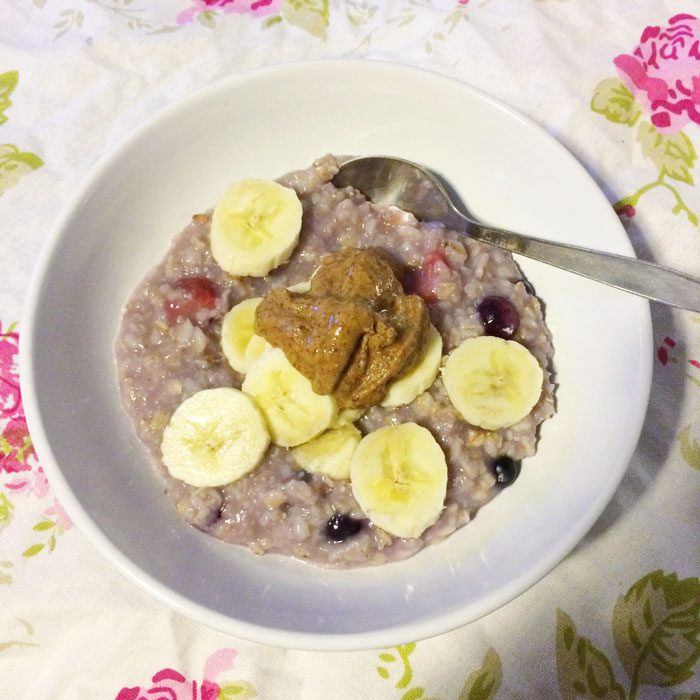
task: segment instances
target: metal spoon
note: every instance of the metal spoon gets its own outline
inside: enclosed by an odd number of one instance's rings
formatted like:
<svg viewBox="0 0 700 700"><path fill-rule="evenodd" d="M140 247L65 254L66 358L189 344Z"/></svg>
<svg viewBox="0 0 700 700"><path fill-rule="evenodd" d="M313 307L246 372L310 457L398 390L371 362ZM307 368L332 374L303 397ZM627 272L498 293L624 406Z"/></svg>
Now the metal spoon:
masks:
<svg viewBox="0 0 700 700"><path fill-rule="evenodd" d="M414 163L397 157L358 157L345 161L332 181L339 187L351 186L357 189L373 202L395 205L414 214L420 221L440 221L449 229L459 231L473 238L546 263L608 285L669 305L700 312L700 280L684 273L634 258L535 238L484 225L462 214L456 207L453 199L439 181L425 169Z"/></svg>

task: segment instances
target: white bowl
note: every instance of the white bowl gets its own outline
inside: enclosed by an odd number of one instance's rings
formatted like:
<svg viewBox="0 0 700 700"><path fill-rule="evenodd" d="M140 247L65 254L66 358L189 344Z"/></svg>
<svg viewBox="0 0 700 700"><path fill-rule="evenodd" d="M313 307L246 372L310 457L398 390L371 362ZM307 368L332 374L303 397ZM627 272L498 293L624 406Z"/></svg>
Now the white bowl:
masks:
<svg viewBox="0 0 700 700"><path fill-rule="evenodd" d="M120 405L111 351L122 307L131 289L165 253L171 237L185 226L192 213L208 208L231 181L247 176L273 177L308 164L323 153L396 155L424 163L449 179L480 219L545 237L631 255L632 249L610 205L578 162L544 131L500 103L456 81L425 72L383 63L341 61L290 64L239 75L207 88L156 116L101 161L63 212L36 268L23 318L22 392L34 443L53 487L82 532L124 573L159 600L202 623L250 640L296 648L332 650L385 646L435 635L483 616L523 592L559 562L588 530L616 489L638 438L648 399L652 351L648 304L637 298L525 259L520 264L546 305L546 318L554 336L558 414L542 428L538 455L525 463L520 479L479 512L474 521L443 542L402 563L345 571L326 570L276 555L256 556L242 548L223 544L186 525L172 509Z"/></svg>

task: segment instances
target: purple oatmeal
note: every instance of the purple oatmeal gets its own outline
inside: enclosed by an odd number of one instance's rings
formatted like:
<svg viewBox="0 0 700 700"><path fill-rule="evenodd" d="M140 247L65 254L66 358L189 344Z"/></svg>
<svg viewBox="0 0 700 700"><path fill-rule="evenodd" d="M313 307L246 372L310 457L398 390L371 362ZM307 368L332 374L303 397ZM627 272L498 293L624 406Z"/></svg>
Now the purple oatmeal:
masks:
<svg viewBox="0 0 700 700"><path fill-rule="evenodd" d="M498 492L496 464L515 463L535 454L538 425L554 414L553 388L548 370L554 352L538 299L532 294L509 253L477 242L434 223L420 223L411 215L392 206L372 204L352 188L338 189L330 182L338 167L335 157L325 156L308 169L290 173L277 181L295 190L303 206L303 223L298 243L289 260L261 278L230 276L215 262L209 245L211 214L198 214L176 238L162 261L140 283L127 301L115 345L116 365L123 404L165 484L166 494L185 521L221 540L249 547L254 553L276 552L328 566L351 567L382 563L409 557L427 545L441 541L467 522ZM407 269L404 286L427 301L430 320L442 337L445 356L466 339L482 336L500 312L506 319L505 333L530 351L544 371L543 391L529 415L509 427L489 431L468 424L449 400L441 376L410 404L391 409L376 405L366 409L355 423L364 436L384 426L413 422L428 429L445 453L448 475L445 505L437 521L416 538L397 538L373 524L358 506L349 481L302 470L288 449L271 443L258 467L230 485L197 488L172 477L162 462L161 445L164 430L176 408L187 398L204 389L242 386L243 376L231 368L220 347L223 315L243 300L309 280L323 258L346 248L382 248Z"/></svg>

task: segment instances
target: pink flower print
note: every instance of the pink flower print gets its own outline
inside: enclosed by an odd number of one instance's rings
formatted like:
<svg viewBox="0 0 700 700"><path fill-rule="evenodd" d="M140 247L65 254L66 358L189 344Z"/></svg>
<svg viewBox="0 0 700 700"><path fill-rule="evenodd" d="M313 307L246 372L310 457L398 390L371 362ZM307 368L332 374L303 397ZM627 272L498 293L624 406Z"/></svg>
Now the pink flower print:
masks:
<svg viewBox="0 0 700 700"><path fill-rule="evenodd" d="M221 10L225 14L235 13L242 14L251 14L257 17L272 14L279 11L283 3L283 0L195 0L195 3L178 14L176 18L177 24L182 25L192 22L195 17L202 12L210 10Z"/></svg>
<svg viewBox="0 0 700 700"><path fill-rule="evenodd" d="M114 700L138 700L140 693L140 687L123 687L120 691Z"/></svg>
<svg viewBox="0 0 700 700"><path fill-rule="evenodd" d="M658 361L664 366L668 365L669 362L675 363L679 362L677 358L671 355L668 349L672 350L676 347L677 343L675 340L670 337L666 336L657 349L656 354ZM687 361L691 366L697 369L700 369L700 361L696 359L691 358Z"/></svg>
<svg viewBox="0 0 700 700"><path fill-rule="evenodd" d="M620 216L624 216L630 218L634 217L636 213L635 207L629 204L625 204L615 209L616 213Z"/></svg>
<svg viewBox="0 0 700 700"><path fill-rule="evenodd" d="M201 700L218 700L221 688L217 683L207 680L203 680L201 687Z"/></svg>
<svg viewBox="0 0 700 700"><path fill-rule="evenodd" d="M27 474L20 478L5 483L5 487L13 492L28 495L33 495L39 499L43 499L49 492L49 485L42 468L40 467L35 471Z"/></svg>
<svg viewBox="0 0 700 700"><path fill-rule="evenodd" d="M670 357L667 348L673 349L676 345L676 341L670 337L666 336L663 341L663 342L657 349L657 358L662 365L665 366L668 364Z"/></svg>
<svg viewBox="0 0 700 700"><path fill-rule="evenodd" d="M30 492L40 499L45 497L49 491L49 484L42 468L38 468L34 475L34 483L32 484Z"/></svg>
<svg viewBox="0 0 700 700"><path fill-rule="evenodd" d="M0 471L9 473L27 471L31 469L30 459L37 459L29 434L25 418L21 416L12 418L5 426L0 437Z"/></svg>
<svg viewBox="0 0 700 700"><path fill-rule="evenodd" d="M218 700L221 688L214 678L233 667L234 661L238 653L236 649L224 648L210 655L204 665L204 678L200 685L194 680L190 681L184 675L172 668L163 668L152 677L150 687L123 687L114 700Z"/></svg>
<svg viewBox="0 0 700 700"><path fill-rule="evenodd" d="M700 125L700 20L689 14L679 14L670 18L666 27L647 26L641 36L639 43L630 54L621 54L614 59L614 63L623 82L651 116L651 121L660 132L675 133L691 121Z"/></svg>
<svg viewBox="0 0 700 700"><path fill-rule="evenodd" d="M22 409L17 360L19 339L17 332L2 333L2 328L0 323L0 416L11 416L21 413Z"/></svg>
<svg viewBox="0 0 700 700"><path fill-rule="evenodd" d="M205 661L203 674L205 678L210 679L216 678L224 672L230 670L234 665L235 659L238 654L238 650L231 648L223 648L213 653Z"/></svg>
<svg viewBox="0 0 700 700"><path fill-rule="evenodd" d="M196 687L196 682L190 682L183 675L171 668L164 668L156 673L152 678L152 687L145 689L137 687L123 688L117 696L116 700L199 700Z"/></svg>
<svg viewBox="0 0 700 700"><path fill-rule="evenodd" d="M44 515L55 523L58 534L61 534L73 527L73 524L70 518L58 500L55 498L53 504L44 511Z"/></svg>

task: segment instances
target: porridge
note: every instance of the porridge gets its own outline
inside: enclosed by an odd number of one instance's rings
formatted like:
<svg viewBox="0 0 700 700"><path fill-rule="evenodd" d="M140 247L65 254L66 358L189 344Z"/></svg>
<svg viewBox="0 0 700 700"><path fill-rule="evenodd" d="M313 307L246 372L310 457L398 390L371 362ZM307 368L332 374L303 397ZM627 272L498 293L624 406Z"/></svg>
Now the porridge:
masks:
<svg viewBox="0 0 700 700"><path fill-rule="evenodd" d="M518 475L521 460L535 454L538 425L555 413L549 369L554 348L539 305L509 253L477 242L390 206L372 204L352 188L337 189L331 181L339 163L328 155L309 168L281 177L269 197L283 197L277 209L251 203L253 214L241 225L224 205L227 196L245 200L247 190L231 190L211 213L197 214L127 300L114 349L122 401L165 484L166 495L186 522L221 540L246 546L256 553L274 552L332 567L356 567L401 559L449 536ZM221 232L234 224L250 244L267 246L265 256L229 253ZM294 239L279 238L273 226L255 225L274 209L288 228L297 228ZM203 436L201 425L221 420L228 426Z"/></svg>

